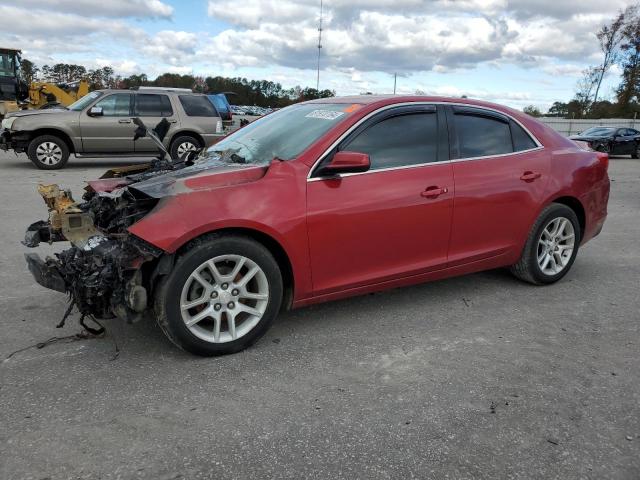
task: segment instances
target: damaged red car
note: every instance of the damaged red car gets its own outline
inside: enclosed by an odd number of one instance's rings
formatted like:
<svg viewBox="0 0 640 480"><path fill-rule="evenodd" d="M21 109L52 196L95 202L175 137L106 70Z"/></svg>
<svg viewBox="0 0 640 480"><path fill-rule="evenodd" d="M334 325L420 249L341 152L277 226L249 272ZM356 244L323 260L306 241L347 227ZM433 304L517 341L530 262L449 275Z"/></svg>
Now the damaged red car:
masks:
<svg viewBox="0 0 640 480"><path fill-rule="evenodd" d="M41 242L70 241L72 247L44 260L33 254L26 255L29 268L40 285L66 293L81 315L135 321L150 312L172 343L199 356L239 352L260 338L281 310L360 294L501 267L509 267L516 277L538 286L561 280L573 264L580 247L600 232L606 217L609 187L607 154L587 151L523 113L497 105L465 99L407 96L330 98L296 104L259 119L198 154L182 160L167 159L162 155L150 164L111 171L101 179L89 183L81 202L55 185L39 187L50 211L48 219L29 226L24 243L33 248Z"/></svg>

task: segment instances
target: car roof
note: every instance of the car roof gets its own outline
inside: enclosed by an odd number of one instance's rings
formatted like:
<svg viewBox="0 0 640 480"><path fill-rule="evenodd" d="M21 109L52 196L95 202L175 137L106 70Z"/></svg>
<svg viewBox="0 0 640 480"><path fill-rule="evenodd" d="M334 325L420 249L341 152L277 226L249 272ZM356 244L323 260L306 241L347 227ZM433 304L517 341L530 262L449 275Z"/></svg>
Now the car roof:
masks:
<svg viewBox="0 0 640 480"><path fill-rule="evenodd" d="M183 95L205 95L201 93L185 91L178 89L175 90L162 88L146 88L142 90L134 89L104 89L94 90L103 93L164 93L166 94L171 93Z"/></svg>
<svg viewBox="0 0 640 480"><path fill-rule="evenodd" d="M360 104L375 109L390 105L415 102L438 103L446 103L472 106L489 109L506 114L511 117L516 119L529 125L534 119L521 111L502 105L482 100L458 97L433 96L421 95L399 95L390 94L386 95L362 95L338 97L331 97L320 99L311 100L303 103L318 104L336 103L341 104Z"/></svg>
<svg viewBox="0 0 640 480"><path fill-rule="evenodd" d="M521 116L522 112L513 109L502 105L480 100L458 97L431 96L421 95L399 95L390 94L386 95L361 95L337 97L333 97L311 100L303 103L328 103L351 104L373 105L382 106L401 103L420 102L445 103L451 103L488 108L508 113L512 115Z"/></svg>

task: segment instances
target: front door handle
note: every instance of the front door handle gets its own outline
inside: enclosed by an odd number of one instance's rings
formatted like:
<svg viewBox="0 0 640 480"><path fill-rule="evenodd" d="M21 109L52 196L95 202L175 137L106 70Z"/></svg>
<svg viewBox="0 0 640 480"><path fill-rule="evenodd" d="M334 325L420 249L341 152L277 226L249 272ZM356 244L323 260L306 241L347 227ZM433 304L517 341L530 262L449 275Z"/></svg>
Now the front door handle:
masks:
<svg viewBox="0 0 640 480"><path fill-rule="evenodd" d="M167 121L170 121L168 122L173 124L177 123L177 120L173 119Z"/></svg>
<svg viewBox="0 0 640 480"><path fill-rule="evenodd" d="M120 119L119 118L118 123L124 124L131 123L131 120L129 119Z"/></svg>
<svg viewBox="0 0 640 480"><path fill-rule="evenodd" d="M537 172L527 171L526 170L520 178L522 180L526 182L532 182L541 177L541 174Z"/></svg>
<svg viewBox="0 0 640 480"><path fill-rule="evenodd" d="M448 190L446 187L430 186L422 192L421 191L421 196L427 198L436 198L439 196L448 192Z"/></svg>

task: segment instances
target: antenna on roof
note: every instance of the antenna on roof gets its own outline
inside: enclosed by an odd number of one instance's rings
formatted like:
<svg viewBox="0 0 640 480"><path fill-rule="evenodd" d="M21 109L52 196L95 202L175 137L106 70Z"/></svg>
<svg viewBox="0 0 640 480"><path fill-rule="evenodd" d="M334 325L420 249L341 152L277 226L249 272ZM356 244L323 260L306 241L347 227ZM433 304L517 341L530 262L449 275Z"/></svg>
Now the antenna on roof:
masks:
<svg viewBox="0 0 640 480"><path fill-rule="evenodd" d="M320 0L320 13L318 30L319 34L318 38L318 42L317 49L318 47L317 70L317 79L316 90L319 91L320 62L322 44L321 43L322 39L322 35L323 7L323 0Z"/></svg>

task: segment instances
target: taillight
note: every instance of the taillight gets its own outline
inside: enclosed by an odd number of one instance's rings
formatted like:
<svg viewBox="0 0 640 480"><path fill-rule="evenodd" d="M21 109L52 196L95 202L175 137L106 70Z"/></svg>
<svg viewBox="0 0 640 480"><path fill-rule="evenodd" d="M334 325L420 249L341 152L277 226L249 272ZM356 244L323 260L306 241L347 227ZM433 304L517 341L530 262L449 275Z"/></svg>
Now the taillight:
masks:
<svg viewBox="0 0 640 480"><path fill-rule="evenodd" d="M600 152L596 152L596 155L598 159L605 169L606 170L608 170L609 162L609 155L606 153Z"/></svg>

